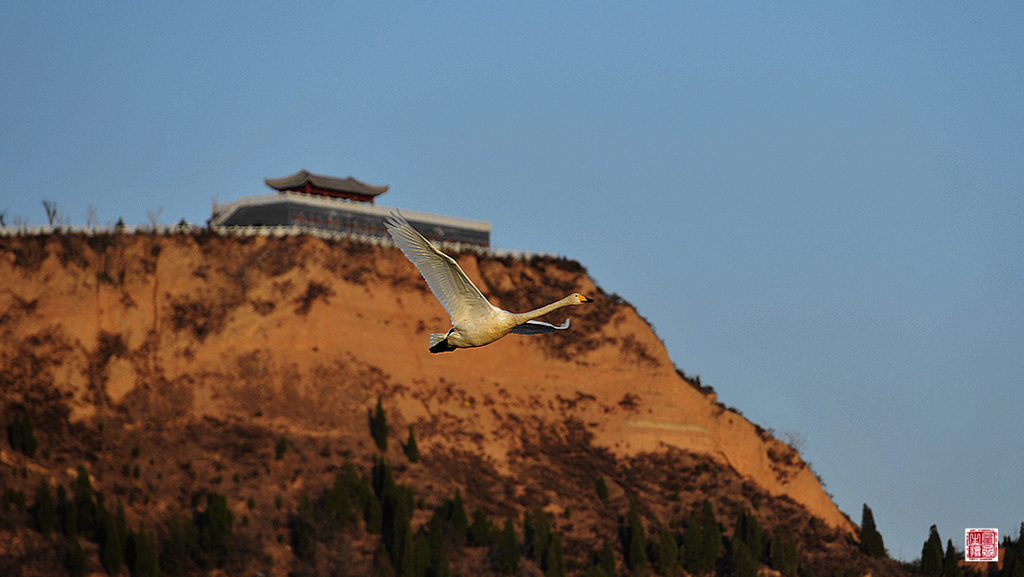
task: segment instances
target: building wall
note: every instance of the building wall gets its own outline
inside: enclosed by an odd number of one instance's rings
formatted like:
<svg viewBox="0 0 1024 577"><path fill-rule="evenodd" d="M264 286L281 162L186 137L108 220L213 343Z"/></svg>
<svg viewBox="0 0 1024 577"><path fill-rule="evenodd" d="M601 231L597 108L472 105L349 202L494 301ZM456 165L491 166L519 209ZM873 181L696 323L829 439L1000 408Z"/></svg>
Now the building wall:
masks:
<svg viewBox="0 0 1024 577"><path fill-rule="evenodd" d="M308 203L283 199L271 202L240 206L218 226L295 226L370 236L388 237L384 224L386 213L370 213L345 210L344 205L335 207L326 206L322 203ZM406 215L411 224L426 237L431 240L489 246L489 232L434 223L427 223Z"/></svg>

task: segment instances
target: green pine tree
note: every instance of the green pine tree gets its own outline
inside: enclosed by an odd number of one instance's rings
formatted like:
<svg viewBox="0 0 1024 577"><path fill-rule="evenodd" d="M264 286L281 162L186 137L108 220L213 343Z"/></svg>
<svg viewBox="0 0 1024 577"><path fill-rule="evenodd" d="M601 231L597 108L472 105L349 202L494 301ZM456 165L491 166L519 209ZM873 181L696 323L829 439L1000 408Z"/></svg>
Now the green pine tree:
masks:
<svg viewBox="0 0 1024 577"><path fill-rule="evenodd" d="M498 543L495 556L496 568L500 573L507 574L514 574L519 570L521 554L518 540L511 519L506 519L505 525Z"/></svg>
<svg viewBox="0 0 1024 577"><path fill-rule="evenodd" d="M677 566L678 546L674 537L671 532L664 528L659 532L657 540L651 544L651 549L649 557L651 558L656 572L660 575L666 576L674 574L675 570Z"/></svg>
<svg viewBox="0 0 1024 577"><path fill-rule="evenodd" d="M69 570L71 577L85 577L87 569L87 558L79 540L77 537L72 537L73 542L66 560L66 565Z"/></svg>
<svg viewBox="0 0 1024 577"><path fill-rule="evenodd" d="M426 577L428 573L432 568L432 555L427 536L419 531L415 536L413 542L414 559L411 577Z"/></svg>
<svg viewBox="0 0 1024 577"><path fill-rule="evenodd" d="M92 485L87 471L84 466L80 465L77 470L77 475L73 490L73 504L75 513L74 517L77 533L90 540L94 540L98 525L97 506Z"/></svg>
<svg viewBox="0 0 1024 577"><path fill-rule="evenodd" d="M869 506L865 502L862 512L862 519L860 535L861 542L860 547L863 552L869 556L877 558L886 558L887 556L882 536L877 530L872 511Z"/></svg>
<svg viewBox="0 0 1024 577"><path fill-rule="evenodd" d="M451 534L453 539L457 545L465 544L469 526L469 522L461 494L461 490L457 488L454 498L448 507L448 512L447 519L451 526Z"/></svg>
<svg viewBox="0 0 1024 577"><path fill-rule="evenodd" d="M58 527L59 521L57 507L52 495L49 484L46 480L41 480L36 491L35 502L31 512L37 528L44 535L49 535L49 533Z"/></svg>
<svg viewBox="0 0 1024 577"><path fill-rule="evenodd" d="M598 478L596 486L598 496L601 502L606 505L609 503L610 498L608 486L604 476Z"/></svg>
<svg viewBox="0 0 1024 577"><path fill-rule="evenodd" d="M636 508L635 502L631 501L623 534L623 544L626 556L626 564L634 576L646 575L647 570L646 536L642 521Z"/></svg>
<svg viewBox="0 0 1024 577"><path fill-rule="evenodd" d="M399 544L400 548L399 558L396 566L403 577L416 577L417 570L417 566L415 554L415 536L410 525L407 524Z"/></svg>
<svg viewBox="0 0 1024 577"><path fill-rule="evenodd" d="M389 429L385 412L382 403L382 399L379 395L374 413L371 417L370 422L371 435L379 449L383 452L387 450L387 445Z"/></svg>
<svg viewBox="0 0 1024 577"><path fill-rule="evenodd" d="M445 528L447 521L445 507L441 506L434 514L428 523L427 532L427 543L430 555L428 573L429 577L451 577L450 561L444 549L445 543Z"/></svg>
<svg viewBox="0 0 1024 577"><path fill-rule="evenodd" d="M212 561L218 565L223 563L227 554L227 544L233 533L233 514L227 504L227 500L224 495L214 492L208 492L206 496L206 510L198 516L196 524L198 531L198 540L200 549L209 555Z"/></svg>
<svg viewBox="0 0 1024 577"><path fill-rule="evenodd" d="M289 516L288 526L292 548L296 556L301 559L312 560L315 554L317 541L316 532L316 514L307 495L302 495L298 510Z"/></svg>
<svg viewBox="0 0 1024 577"><path fill-rule="evenodd" d="M731 570L728 574L732 577L756 577L758 572L758 562L754 553L748 545L734 536L730 543L732 548L731 565Z"/></svg>
<svg viewBox="0 0 1024 577"><path fill-rule="evenodd" d="M383 530L383 513L381 504L379 500L372 498L367 501L364 511L364 521L367 532L373 534L381 534Z"/></svg>
<svg viewBox="0 0 1024 577"><path fill-rule="evenodd" d="M565 577L566 571L562 538L559 533L555 532L551 534L551 539L546 549L543 566L544 573L546 577Z"/></svg>
<svg viewBox="0 0 1024 577"><path fill-rule="evenodd" d="M38 442L34 434L33 426L28 412L23 410L20 414L16 415L13 421L8 427L8 437L9 443L12 449L21 453L33 459L38 447Z"/></svg>
<svg viewBox="0 0 1024 577"><path fill-rule="evenodd" d="M601 551L598 553L597 558L596 567L598 567L609 577L614 577L616 574L616 561L614 551L610 543L606 539L603 543Z"/></svg>
<svg viewBox="0 0 1024 577"><path fill-rule="evenodd" d="M714 571L722 546L723 539L721 526L719 524L710 500L706 499L702 502L701 516L702 538L697 566L698 573L709 573Z"/></svg>
<svg viewBox="0 0 1024 577"><path fill-rule="evenodd" d="M524 513L524 547L527 558L532 559L539 564L543 564L548 546L550 542L551 536L550 518L544 511L539 511L532 518L528 512Z"/></svg>
<svg viewBox="0 0 1024 577"><path fill-rule="evenodd" d="M942 573L943 577L962 577L962 571L959 565L959 556L955 548L951 539L949 538L943 562L943 568Z"/></svg>
<svg viewBox="0 0 1024 577"><path fill-rule="evenodd" d="M731 541L743 543L750 551L755 561L760 562L766 550L765 545L766 543L764 531L760 526L755 516L749 512L745 508L741 510L736 523L734 534Z"/></svg>
<svg viewBox="0 0 1024 577"><path fill-rule="evenodd" d="M147 532L144 526L140 524L138 531L128 533L127 563L132 577L156 577L159 573L159 559L154 536Z"/></svg>
<svg viewBox="0 0 1024 577"><path fill-rule="evenodd" d="M799 570L799 556L795 542L790 535L777 532L773 535L770 546L770 566L778 571L787 577L797 577Z"/></svg>
<svg viewBox="0 0 1024 577"><path fill-rule="evenodd" d="M410 424L409 429L409 433L407 441L403 448L404 452L411 463L418 463L419 459L419 452L418 447L412 426Z"/></svg>
<svg viewBox="0 0 1024 577"><path fill-rule="evenodd" d="M492 524L487 515L486 511L478 507L474 512L472 522L468 528L467 539L470 546L484 546L491 544Z"/></svg>
<svg viewBox="0 0 1024 577"><path fill-rule="evenodd" d="M177 512L172 512L167 522L167 536L163 546L163 553L160 557L160 564L164 573L170 577L181 577L187 573L191 565L191 557L198 548L198 537L195 525L190 521Z"/></svg>
<svg viewBox="0 0 1024 577"><path fill-rule="evenodd" d="M116 511L103 510L102 518L100 546L101 564L104 570L110 575L119 575L124 564L124 554L127 541L127 527L123 505L119 502Z"/></svg>
<svg viewBox="0 0 1024 577"><path fill-rule="evenodd" d="M398 577L399 575L391 561L389 554L385 547L382 545L377 551L374 556L374 577Z"/></svg>
<svg viewBox="0 0 1024 577"><path fill-rule="evenodd" d="M354 480L350 479L349 474L344 470L336 474L333 485L323 493L322 504L325 526L328 532L334 531L350 525L357 519L356 506L359 501L358 488L359 479L357 473Z"/></svg>
<svg viewBox="0 0 1024 577"><path fill-rule="evenodd" d="M929 537L925 542L922 549L921 562L921 571L927 577L938 577L942 574L943 568L943 553L941 541L937 529L936 525L931 525L929 532Z"/></svg>

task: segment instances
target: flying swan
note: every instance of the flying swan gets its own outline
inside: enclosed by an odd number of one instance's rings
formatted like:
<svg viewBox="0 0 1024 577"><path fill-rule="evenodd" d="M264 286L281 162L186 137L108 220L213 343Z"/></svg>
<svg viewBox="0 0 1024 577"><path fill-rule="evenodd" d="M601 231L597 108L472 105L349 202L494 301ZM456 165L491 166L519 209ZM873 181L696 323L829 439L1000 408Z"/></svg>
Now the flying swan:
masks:
<svg viewBox="0 0 1024 577"><path fill-rule="evenodd" d="M453 351L458 348L479 347L495 341L510 333L526 335L542 334L569 328L569 318L560 327L533 319L563 307L578 305L593 301L580 293L574 293L556 302L526 313L512 313L495 307L487 300L453 259L440 251L410 225L400 213L394 212L384 221L389 233L405 256L414 264L426 281L430 289L451 318L453 327L445 333L434 333L429 336L429 351L433 353Z"/></svg>

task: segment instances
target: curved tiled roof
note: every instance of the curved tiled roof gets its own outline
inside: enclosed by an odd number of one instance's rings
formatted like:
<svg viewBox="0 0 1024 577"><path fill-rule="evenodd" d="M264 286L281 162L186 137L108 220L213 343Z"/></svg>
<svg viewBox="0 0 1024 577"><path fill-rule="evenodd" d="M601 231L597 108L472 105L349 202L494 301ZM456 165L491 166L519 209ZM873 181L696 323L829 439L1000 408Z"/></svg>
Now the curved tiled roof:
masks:
<svg viewBox="0 0 1024 577"><path fill-rule="evenodd" d="M384 193L390 188L386 185L380 186L367 184L352 177L344 178L315 174L303 169L293 174L277 178L267 178L263 181L270 187L280 191L303 189L308 184L315 188L331 191L369 196L374 197Z"/></svg>

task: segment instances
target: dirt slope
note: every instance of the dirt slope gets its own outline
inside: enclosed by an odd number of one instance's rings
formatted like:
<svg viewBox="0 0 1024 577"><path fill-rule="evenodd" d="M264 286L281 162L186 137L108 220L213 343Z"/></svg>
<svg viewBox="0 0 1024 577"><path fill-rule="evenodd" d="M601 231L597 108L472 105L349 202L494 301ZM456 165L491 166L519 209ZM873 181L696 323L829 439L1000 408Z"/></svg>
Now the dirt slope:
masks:
<svg viewBox="0 0 1024 577"><path fill-rule="evenodd" d="M67 402L72 423L123 410L158 416L168 424L199 420L257 419L294 434L327 436L365 431L367 410L383 395L398 427L415 424L421 451L472 453L499 473L510 473L508 455L523 452L529 436L509 427L530 422L542 427L575 422L595 444L624 459L675 448L710 456L771 496L786 496L831 527L851 534L856 528L834 505L796 453L679 377L661 342L632 307L595 287L577 262L553 259L500 259L469 252L457 256L462 267L496 306L525 311L578 290L598 302L553 314L552 323L572 316L572 330L538 337L512 336L480 349L431 356L426 350L427 333L448 329L448 319L411 264L396 249L349 241L329 241L313 238L229 238L208 234L171 236L124 235L89 237L65 235L0 239L0 321L8 380L43 368L52 375L52 386Z"/></svg>

